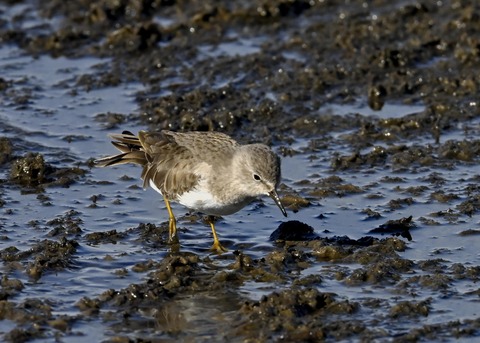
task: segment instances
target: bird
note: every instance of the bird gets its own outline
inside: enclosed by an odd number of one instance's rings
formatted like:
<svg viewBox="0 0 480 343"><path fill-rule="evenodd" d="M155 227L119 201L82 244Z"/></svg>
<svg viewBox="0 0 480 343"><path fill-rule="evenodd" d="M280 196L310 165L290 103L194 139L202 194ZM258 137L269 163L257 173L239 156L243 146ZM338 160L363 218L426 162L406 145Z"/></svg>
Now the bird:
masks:
<svg viewBox="0 0 480 343"><path fill-rule="evenodd" d="M277 189L281 178L280 157L266 145L257 143L243 145L224 133L212 131L201 131L179 132L164 130L158 132L139 131L137 135L125 130L120 134L111 134L112 143L121 153L101 158L95 161L98 166L105 167L128 163L137 164L143 167L141 176L144 189L149 186L162 195L169 215L169 243L179 243L176 221L170 202L176 202L190 209L206 214L213 236L213 244L210 250L220 253L228 251L219 241L214 224L214 217L232 214L240 210L259 196L268 195L275 203L286 218L287 213L278 196Z"/></svg>

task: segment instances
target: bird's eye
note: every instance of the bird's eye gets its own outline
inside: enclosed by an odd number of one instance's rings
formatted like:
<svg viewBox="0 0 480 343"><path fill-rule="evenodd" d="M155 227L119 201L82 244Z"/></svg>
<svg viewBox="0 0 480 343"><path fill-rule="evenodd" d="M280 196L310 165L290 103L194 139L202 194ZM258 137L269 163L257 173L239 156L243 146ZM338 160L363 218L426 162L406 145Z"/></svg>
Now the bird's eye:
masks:
<svg viewBox="0 0 480 343"><path fill-rule="evenodd" d="M261 177L257 174L253 174L253 176L254 180L259 181L261 180Z"/></svg>

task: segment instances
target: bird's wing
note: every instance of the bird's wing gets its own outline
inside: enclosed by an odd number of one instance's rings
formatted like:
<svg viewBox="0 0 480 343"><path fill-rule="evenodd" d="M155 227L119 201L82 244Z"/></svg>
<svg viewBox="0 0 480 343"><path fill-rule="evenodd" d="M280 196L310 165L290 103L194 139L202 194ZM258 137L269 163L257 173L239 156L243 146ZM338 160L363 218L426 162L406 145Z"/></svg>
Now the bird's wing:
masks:
<svg viewBox="0 0 480 343"><path fill-rule="evenodd" d="M237 142L227 135L219 132L202 132L198 131L181 133L163 130L162 133L169 141L187 149L201 162L206 163L214 167L219 163L224 162L228 163L231 159L234 151L239 145Z"/></svg>
<svg viewBox="0 0 480 343"><path fill-rule="evenodd" d="M144 169L142 176L145 188L151 181L162 193L170 199L175 199L182 194L194 188L205 174L212 170L220 170L231 161L234 151L238 144L235 140L224 134L216 132L190 132L182 133L163 130L158 133L148 133L143 131L139 132L139 139L146 153L149 163Z"/></svg>
<svg viewBox="0 0 480 343"><path fill-rule="evenodd" d="M195 187L198 183L200 176L194 173L192 166L196 161L196 156L188 149L169 139L163 133L148 133L141 130L139 137L147 155L148 164L144 168L142 175L145 188L152 182L159 191L168 199L175 200L178 196Z"/></svg>

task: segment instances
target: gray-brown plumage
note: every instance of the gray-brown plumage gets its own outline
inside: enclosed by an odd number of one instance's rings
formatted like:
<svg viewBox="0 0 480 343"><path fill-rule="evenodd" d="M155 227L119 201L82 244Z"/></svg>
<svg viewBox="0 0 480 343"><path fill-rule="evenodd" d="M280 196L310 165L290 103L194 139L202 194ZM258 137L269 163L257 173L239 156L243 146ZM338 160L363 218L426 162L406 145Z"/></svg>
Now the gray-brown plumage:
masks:
<svg viewBox="0 0 480 343"><path fill-rule="evenodd" d="M98 166L109 166L127 163L143 165L142 178L144 187L150 186L163 195L170 218L170 240L177 240L176 223L169 201L174 201L209 215L225 215L233 213L241 209L256 197L262 195L270 195L286 217L286 213L275 191L280 179L280 161L278 156L266 146L262 144L241 145L227 135L216 132L194 132L180 133L169 131L163 131L156 133L148 133L141 130L137 136L125 130L122 134L114 134L112 144L122 153L97 160ZM225 251L218 240L213 222L210 222L214 238L213 250Z"/></svg>

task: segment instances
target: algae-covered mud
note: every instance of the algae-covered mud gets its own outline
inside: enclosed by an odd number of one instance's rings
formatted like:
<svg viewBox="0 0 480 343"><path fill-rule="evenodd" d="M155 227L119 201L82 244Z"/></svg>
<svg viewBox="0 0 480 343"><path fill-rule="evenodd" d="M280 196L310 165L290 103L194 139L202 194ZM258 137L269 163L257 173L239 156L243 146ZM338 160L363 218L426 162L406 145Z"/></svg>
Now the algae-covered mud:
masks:
<svg viewBox="0 0 480 343"><path fill-rule="evenodd" d="M478 100L480 53L480 11L474 1L173 1L84 1L0 1L0 340L11 342L174 342L433 341L477 342L480 338L479 294L480 260L480 113ZM230 252L221 255L210 253L211 232L202 215L176 205L181 247L169 246L167 209L155 191L141 189L140 169L127 165L108 169L96 168L93 160L115 152L106 134L130 130L219 130L244 143L263 142L282 156L283 179L278 191L290 217L284 218L270 199L259 199L238 213L217 220L216 227L221 240Z"/></svg>

